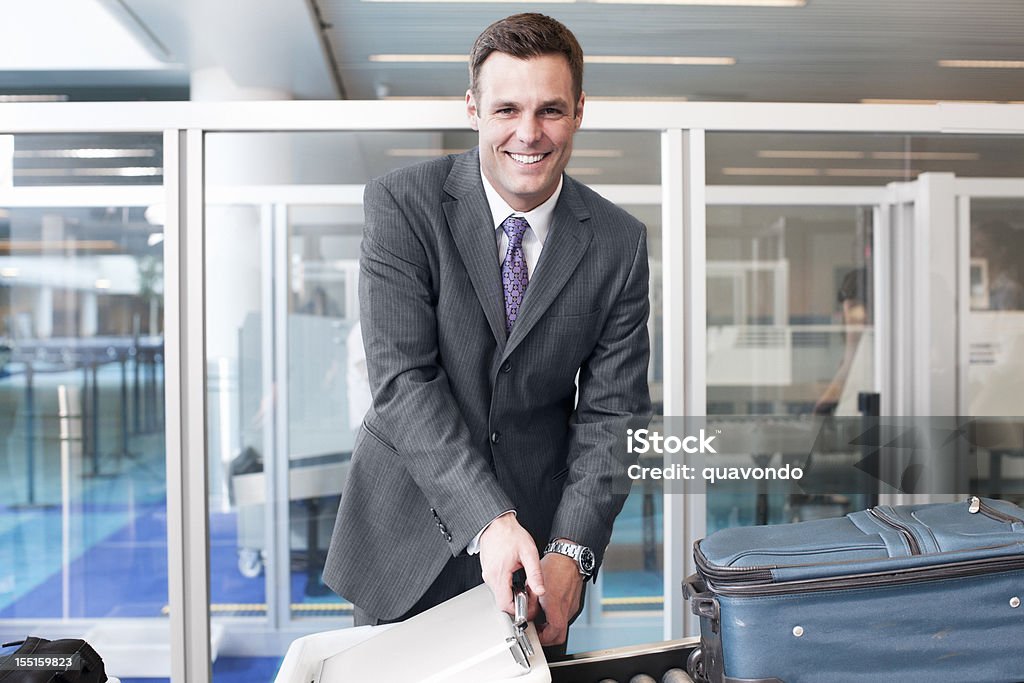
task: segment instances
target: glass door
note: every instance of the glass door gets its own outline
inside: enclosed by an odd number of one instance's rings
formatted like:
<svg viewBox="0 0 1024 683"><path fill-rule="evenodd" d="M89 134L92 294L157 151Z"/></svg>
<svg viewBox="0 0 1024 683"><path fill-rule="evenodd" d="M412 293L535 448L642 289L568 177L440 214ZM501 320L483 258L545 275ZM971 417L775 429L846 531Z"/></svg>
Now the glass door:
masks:
<svg viewBox="0 0 1024 683"><path fill-rule="evenodd" d="M1024 182L1007 180L983 182L962 180L958 184L959 209L958 216L961 251L960 270L962 277L959 333L960 339L960 414L967 418L976 418L987 427L976 441L977 473L974 490L1020 503L1024 498L1024 446L1021 427L1024 422L1024 394L1019 390L1024 381Z"/></svg>
<svg viewBox="0 0 1024 683"><path fill-rule="evenodd" d="M841 471L860 458L858 453L833 453L811 464L807 450L794 444L813 444L824 418L860 416L864 396L877 395L875 319L875 232L880 210L864 200L851 202L831 188L786 188L785 203L750 204L743 187L728 187L709 193L707 224L707 418L721 430L744 429L771 448L730 457L729 465L767 468L787 465ZM716 484L707 499L707 533L733 526L790 522L841 515L869 504L868 495L852 493L856 488L830 487L828 492L794 486L745 481L731 485Z"/></svg>

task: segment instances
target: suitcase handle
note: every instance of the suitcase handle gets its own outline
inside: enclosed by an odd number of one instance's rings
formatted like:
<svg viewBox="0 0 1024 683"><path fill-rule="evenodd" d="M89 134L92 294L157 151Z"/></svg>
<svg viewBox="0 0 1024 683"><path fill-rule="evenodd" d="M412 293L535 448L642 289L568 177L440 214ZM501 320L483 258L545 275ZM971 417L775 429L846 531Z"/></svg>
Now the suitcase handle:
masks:
<svg viewBox="0 0 1024 683"><path fill-rule="evenodd" d="M682 583L682 590L684 599L689 600L693 597L707 592L707 587L702 576L698 573L693 573L685 578Z"/></svg>
<svg viewBox="0 0 1024 683"><path fill-rule="evenodd" d="M714 594L708 591L707 586L703 579L697 572L685 578L682 585L684 598L691 602L691 611L699 617L708 619L711 623L712 632L717 634L719 630L720 612L719 604Z"/></svg>
<svg viewBox="0 0 1024 683"><path fill-rule="evenodd" d="M693 613L699 617L708 619L711 623L712 632L717 634L719 630L720 612L719 604L716 597L710 593L704 593L695 595L691 598L691 609Z"/></svg>

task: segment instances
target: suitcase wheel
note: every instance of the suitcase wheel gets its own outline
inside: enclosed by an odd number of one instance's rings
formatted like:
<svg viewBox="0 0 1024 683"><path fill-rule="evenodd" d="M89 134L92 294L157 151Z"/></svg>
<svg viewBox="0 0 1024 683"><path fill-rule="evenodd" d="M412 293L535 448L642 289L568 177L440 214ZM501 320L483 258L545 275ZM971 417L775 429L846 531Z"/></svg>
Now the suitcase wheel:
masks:
<svg viewBox="0 0 1024 683"><path fill-rule="evenodd" d="M697 683L707 683L705 664L701 647L696 647L691 652L687 660L686 669L691 678Z"/></svg>

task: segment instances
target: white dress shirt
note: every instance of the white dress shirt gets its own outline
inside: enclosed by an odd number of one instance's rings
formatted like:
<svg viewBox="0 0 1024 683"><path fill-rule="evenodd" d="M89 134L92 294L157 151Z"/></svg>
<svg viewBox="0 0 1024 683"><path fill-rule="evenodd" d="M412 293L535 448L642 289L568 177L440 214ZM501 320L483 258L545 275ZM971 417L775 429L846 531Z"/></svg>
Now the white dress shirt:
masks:
<svg viewBox="0 0 1024 683"><path fill-rule="evenodd" d="M497 256L499 264L503 263L508 250L508 238L501 226L505 219L512 215L524 217L530 226L523 236L522 246L527 263L528 277L533 278L544 244L549 233L553 212L562 188L562 178L551 197L537 207L527 212L516 211L511 208L492 186L481 171L481 176L486 197L491 211L497 245Z"/></svg>
<svg viewBox="0 0 1024 683"><path fill-rule="evenodd" d="M508 237L500 226L511 214L525 218L529 226L523 236L522 246L527 264L527 277L533 279L542 250L550 229L553 212L562 188L562 177L553 194L544 202L532 210L525 212L513 210L498 193L489 182L481 169L481 177L486 197L491 211L497 246L497 256L499 264L503 263L508 251ZM490 524L489 522L472 540L466 547L467 554L473 555L479 553L480 538ZM504 514L511 512L515 515L515 510L507 510Z"/></svg>

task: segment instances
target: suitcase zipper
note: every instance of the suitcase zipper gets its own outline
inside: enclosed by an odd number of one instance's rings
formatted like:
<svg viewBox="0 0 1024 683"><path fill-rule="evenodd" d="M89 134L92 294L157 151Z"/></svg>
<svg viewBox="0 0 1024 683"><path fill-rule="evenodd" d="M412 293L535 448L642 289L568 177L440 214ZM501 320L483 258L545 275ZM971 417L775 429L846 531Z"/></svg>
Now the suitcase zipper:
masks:
<svg viewBox="0 0 1024 683"><path fill-rule="evenodd" d="M837 577L798 580L752 585L723 585L711 583L709 590L715 594L730 597L756 597L780 594L797 594L849 589L884 587L924 581L933 581L999 573L1024 569L1024 554L994 560L982 559L924 567L918 567ZM1008 544L1015 547L1020 544ZM1001 548L1010 546L995 546Z"/></svg>
<svg viewBox="0 0 1024 683"><path fill-rule="evenodd" d="M987 504L980 498L976 496L972 496L968 500L970 514L975 514L980 513L994 520L1006 523L1014 524L1024 521L1016 517L1002 512Z"/></svg>
<svg viewBox="0 0 1024 683"><path fill-rule="evenodd" d="M694 544L694 557L696 566L702 576L708 579L713 580L740 583L754 583L769 582L773 580L773 566L732 567L712 565L706 558L700 548L699 541Z"/></svg>
<svg viewBox="0 0 1024 683"><path fill-rule="evenodd" d="M867 510L871 516L885 525L899 532L906 541L911 555L919 555L923 553L920 545L909 526L898 520L891 517L881 509L877 507Z"/></svg>

